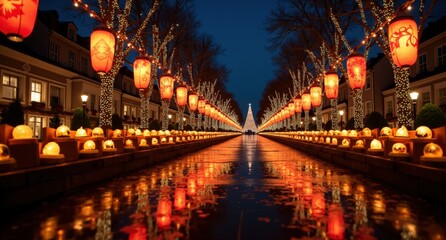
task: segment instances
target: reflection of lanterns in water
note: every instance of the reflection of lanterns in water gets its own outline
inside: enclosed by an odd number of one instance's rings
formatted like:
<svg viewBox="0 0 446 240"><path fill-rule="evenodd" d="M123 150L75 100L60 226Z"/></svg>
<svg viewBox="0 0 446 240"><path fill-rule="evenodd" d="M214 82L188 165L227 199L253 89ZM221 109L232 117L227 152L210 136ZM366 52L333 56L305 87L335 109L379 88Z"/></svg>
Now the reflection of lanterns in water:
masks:
<svg viewBox="0 0 446 240"><path fill-rule="evenodd" d="M85 129L81 127L80 128L76 130L75 137L86 137L87 135L87 133Z"/></svg>
<svg viewBox="0 0 446 240"><path fill-rule="evenodd" d="M88 220L93 216L94 212L94 207L93 200L91 199L89 199L85 201L84 204L81 205L80 215L86 220Z"/></svg>
<svg viewBox="0 0 446 240"><path fill-rule="evenodd" d="M394 144L393 144L392 148L392 152L395 153L407 153L407 148L405 144L401 143L396 143Z"/></svg>
<svg viewBox="0 0 446 240"><path fill-rule="evenodd" d="M59 155L60 151L60 149L59 145L55 142L48 142L44 147L42 151L43 154L46 155Z"/></svg>
<svg viewBox="0 0 446 240"><path fill-rule="evenodd" d="M111 208L113 201L113 193L110 191L106 191L108 192L103 193L101 197L101 206L103 209L107 209L107 210Z"/></svg>
<svg viewBox="0 0 446 240"><path fill-rule="evenodd" d="M56 217L50 217L41 223L40 234L41 238L45 240L54 239L56 235L56 231L58 227L58 221Z"/></svg>
<svg viewBox="0 0 446 240"><path fill-rule="evenodd" d="M186 204L186 190L183 188L177 188L175 189L174 198L174 208L178 210L181 210L185 208Z"/></svg>
<svg viewBox="0 0 446 240"><path fill-rule="evenodd" d="M133 195L132 194L132 189L131 185L125 185L122 192L123 197L126 198L127 202L127 204L131 204Z"/></svg>
<svg viewBox="0 0 446 240"><path fill-rule="evenodd" d="M32 138L33 134L33 130L28 126L26 125L19 125L15 127L14 128L12 134L14 139L21 139Z"/></svg>
<svg viewBox="0 0 446 240"><path fill-rule="evenodd" d="M196 193L196 187L197 189L196 180L194 178L190 177L189 176L187 183L187 195L192 196L194 196Z"/></svg>
<svg viewBox="0 0 446 240"><path fill-rule="evenodd" d="M431 129L425 126L419 126L416 130L416 137L419 138L432 138L432 133Z"/></svg>
<svg viewBox="0 0 446 240"><path fill-rule="evenodd" d="M162 227L161 228L170 226L171 222L172 202L167 198L160 198L158 204L156 216L157 222L158 227Z"/></svg>
<svg viewBox="0 0 446 240"><path fill-rule="evenodd" d="M344 182L342 186L342 195L346 196L350 196L351 194L351 186L348 182Z"/></svg>
<svg viewBox="0 0 446 240"><path fill-rule="evenodd" d="M386 205L382 193L378 192L374 194L373 195L373 209L374 213L379 214L385 213L386 211Z"/></svg>
<svg viewBox="0 0 446 240"><path fill-rule="evenodd" d="M313 194L312 205L312 211L314 216L322 216L325 212L325 200L324 193L320 192L318 193Z"/></svg>
<svg viewBox="0 0 446 240"><path fill-rule="evenodd" d="M430 158L428 157L435 158L439 158L443 156L443 152L442 148L438 145L434 143L428 143L424 148L423 152L424 156L425 157Z"/></svg>
<svg viewBox="0 0 446 240"><path fill-rule="evenodd" d="M0 144L0 160L6 160L10 159L10 151L8 146L4 144Z"/></svg>
<svg viewBox="0 0 446 240"><path fill-rule="evenodd" d="M70 131L69 127L65 125L63 125L59 126L56 130L56 137L69 137L70 135Z"/></svg>
<svg viewBox="0 0 446 240"><path fill-rule="evenodd" d="M312 182L310 181L305 181L303 184L303 194L305 199L310 199L313 193L313 189Z"/></svg>
<svg viewBox="0 0 446 240"><path fill-rule="evenodd" d="M86 150L92 150L96 149L96 145L95 142L91 140L87 140L83 145L83 149Z"/></svg>
<svg viewBox="0 0 446 240"><path fill-rule="evenodd" d="M376 139L373 139L371 142L370 147L371 149L375 149L379 150L377 149L382 149L382 145L380 141Z"/></svg>
<svg viewBox="0 0 446 240"><path fill-rule="evenodd" d="M345 229L343 215L343 211L340 205L335 204L331 204L328 210L328 235L330 239L344 239L344 231Z"/></svg>
<svg viewBox="0 0 446 240"><path fill-rule="evenodd" d="M147 179L143 177L141 178L140 179L138 183L137 182L136 190L138 193L143 194L147 193L149 188L148 186Z"/></svg>
<svg viewBox="0 0 446 240"><path fill-rule="evenodd" d="M409 137L408 131L406 127L404 126L403 126L397 130L395 134L395 136L400 137Z"/></svg>

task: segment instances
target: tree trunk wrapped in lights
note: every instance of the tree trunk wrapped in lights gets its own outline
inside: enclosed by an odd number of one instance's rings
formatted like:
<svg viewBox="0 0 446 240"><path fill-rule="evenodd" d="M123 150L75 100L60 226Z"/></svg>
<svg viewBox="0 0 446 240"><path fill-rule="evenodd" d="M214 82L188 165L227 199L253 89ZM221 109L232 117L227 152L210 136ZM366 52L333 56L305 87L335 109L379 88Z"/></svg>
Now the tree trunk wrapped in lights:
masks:
<svg viewBox="0 0 446 240"><path fill-rule="evenodd" d="M363 123L363 112L362 93L362 89L355 89L357 90L353 90L354 116L354 128L358 130L358 129L362 129L364 128Z"/></svg>
<svg viewBox="0 0 446 240"><path fill-rule="evenodd" d="M305 131L308 131L309 129L309 122L310 120L309 115L309 111L305 111L305 119L304 117L305 125Z"/></svg>
<svg viewBox="0 0 446 240"><path fill-rule="evenodd" d="M322 110L322 105L321 105L317 107L316 108L316 124L317 130L321 130L323 129L322 126L322 113L321 108Z"/></svg>
<svg viewBox="0 0 446 240"><path fill-rule="evenodd" d="M366 61L364 56L360 54L353 54L348 57L347 64L348 81L351 88L353 92L354 110L354 115L355 129L363 129L363 113L362 92L362 88L364 87L366 79Z"/></svg>
<svg viewBox="0 0 446 240"><path fill-rule="evenodd" d="M334 130L339 130L338 120L337 116L338 114L337 99L332 99L330 100L331 108L331 116L332 124L331 129Z"/></svg>
<svg viewBox="0 0 446 240"><path fill-rule="evenodd" d="M411 126L412 120L412 102L409 95L410 88L409 77L409 69L405 69L397 67L392 63L393 68L394 78L396 89L396 109L398 125L401 126Z"/></svg>

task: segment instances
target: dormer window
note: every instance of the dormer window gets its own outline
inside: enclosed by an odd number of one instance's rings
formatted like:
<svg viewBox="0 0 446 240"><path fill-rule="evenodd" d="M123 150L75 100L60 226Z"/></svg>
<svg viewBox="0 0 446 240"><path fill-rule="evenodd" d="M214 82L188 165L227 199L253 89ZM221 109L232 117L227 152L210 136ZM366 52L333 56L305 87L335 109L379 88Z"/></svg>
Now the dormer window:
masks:
<svg viewBox="0 0 446 240"><path fill-rule="evenodd" d="M73 41L76 42L76 30L74 26L69 26L68 29L68 39Z"/></svg>

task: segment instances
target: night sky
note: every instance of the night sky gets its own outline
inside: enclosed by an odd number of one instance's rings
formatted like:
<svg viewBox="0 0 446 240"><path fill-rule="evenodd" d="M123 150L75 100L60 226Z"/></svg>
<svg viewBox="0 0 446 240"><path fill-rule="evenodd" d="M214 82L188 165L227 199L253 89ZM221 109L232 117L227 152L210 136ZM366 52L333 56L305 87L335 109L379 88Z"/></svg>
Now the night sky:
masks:
<svg viewBox="0 0 446 240"><path fill-rule="evenodd" d="M258 110L258 104L267 82L273 78L274 68L272 64L272 55L270 51L266 49L268 42L268 35L264 28L266 19L269 13L276 7L277 1L267 0L195 0L195 9L197 18L200 22L200 31L213 36L215 42L222 46L224 53L218 59L219 63L227 66L230 71L229 80L227 88L235 97L235 101L237 101L245 119L248 108L248 104L251 103L254 116ZM72 4L71 0L56 1L52 0L41 0L39 3L39 10L57 9L59 13L61 21L73 21L78 25L80 35L87 36L91 33L92 28L82 28L81 24L70 18L65 9Z"/></svg>

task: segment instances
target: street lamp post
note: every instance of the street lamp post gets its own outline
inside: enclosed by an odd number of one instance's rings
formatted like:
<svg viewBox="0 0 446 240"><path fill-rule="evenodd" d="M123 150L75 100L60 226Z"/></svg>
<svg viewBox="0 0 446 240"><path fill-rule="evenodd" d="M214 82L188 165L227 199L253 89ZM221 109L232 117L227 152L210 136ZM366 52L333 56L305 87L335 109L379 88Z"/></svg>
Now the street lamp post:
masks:
<svg viewBox="0 0 446 240"><path fill-rule="evenodd" d="M88 95L84 94L82 95L81 96L82 104L83 108L82 121L82 126L84 129L85 125L85 116L86 106L88 98Z"/></svg>
<svg viewBox="0 0 446 240"><path fill-rule="evenodd" d="M413 109L413 128L415 129L416 110L417 98L418 100L419 93L417 91L413 91L409 93L410 95L411 101L412 99Z"/></svg>
<svg viewBox="0 0 446 240"><path fill-rule="evenodd" d="M339 114L341 117L340 124L340 128L342 131L343 119L344 111L343 110L339 110Z"/></svg>

